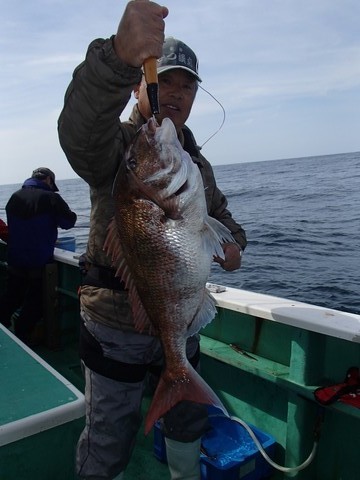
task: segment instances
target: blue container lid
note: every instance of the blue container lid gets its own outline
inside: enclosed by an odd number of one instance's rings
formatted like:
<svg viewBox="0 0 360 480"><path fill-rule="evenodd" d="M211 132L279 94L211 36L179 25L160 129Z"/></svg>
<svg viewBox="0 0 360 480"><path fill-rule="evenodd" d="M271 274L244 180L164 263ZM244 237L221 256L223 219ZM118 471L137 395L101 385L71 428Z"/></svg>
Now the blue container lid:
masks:
<svg viewBox="0 0 360 480"><path fill-rule="evenodd" d="M56 242L56 248L58 248L66 250L75 252L76 246L76 239L74 235L70 236L63 236L58 238Z"/></svg>
<svg viewBox="0 0 360 480"><path fill-rule="evenodd" d="M258 449L250 435L244 427L238 422L226 416L216 409L212 407L209 411L209 421L212 428L202 438L202 450L206 461L221 468L231 468L236 464L243 462L245 459L249 459L258 453ZM252 425L248 425L252 430L263 447L266 448L275 442L271 436L261 431Z"/></svg>

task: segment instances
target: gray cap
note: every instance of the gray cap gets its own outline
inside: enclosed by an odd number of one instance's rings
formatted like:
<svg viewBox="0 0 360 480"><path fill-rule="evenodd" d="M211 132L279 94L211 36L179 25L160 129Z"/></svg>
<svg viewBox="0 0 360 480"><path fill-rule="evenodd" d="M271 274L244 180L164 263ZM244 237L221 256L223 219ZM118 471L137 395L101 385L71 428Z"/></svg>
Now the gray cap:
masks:
<svg viewBox="0 0 360 480"><path fill-rule="evenodd" d="M165 39L163 47L163 56L157 60L157 70L158 74L162 73L169 70L179 68L187 71L193 75L200 82L202 81L198 74L198 67L199 63L196 54L186 44L179 40L172 37L169 37Z"/></svg>
<svg viewBox="0 0 360 480"><path fill-rule="evenodd" d="M41 180L45 180L49 176L52 180L52 190L55 192L59 191L59 190L55 183L55 174L49 169L45 167L39 167L32 172L32 178L35 178Z"/></svg>

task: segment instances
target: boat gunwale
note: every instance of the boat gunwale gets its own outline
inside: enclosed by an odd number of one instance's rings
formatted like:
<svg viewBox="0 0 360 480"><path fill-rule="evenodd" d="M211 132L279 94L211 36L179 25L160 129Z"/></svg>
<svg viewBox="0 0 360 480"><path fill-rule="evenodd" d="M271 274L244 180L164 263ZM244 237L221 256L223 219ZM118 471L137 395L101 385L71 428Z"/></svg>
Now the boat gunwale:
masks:
<svg viewBox="0 0 360 480"><path fill-rule="evenodd" d="M298 301L245 290L231 287L225 287L225 291L218 293L212 293L218 307L258 317L321 334L345 340L356 343L360 343L360 315L336 310ZM80 254L56 248L55 249L54 257L56 261L77 267Z"/></svg>

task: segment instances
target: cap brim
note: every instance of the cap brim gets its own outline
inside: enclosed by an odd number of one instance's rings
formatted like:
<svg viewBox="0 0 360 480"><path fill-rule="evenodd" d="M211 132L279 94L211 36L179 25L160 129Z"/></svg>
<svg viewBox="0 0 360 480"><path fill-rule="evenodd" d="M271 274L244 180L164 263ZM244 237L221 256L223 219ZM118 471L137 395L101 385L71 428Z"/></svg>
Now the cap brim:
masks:
<svg viewBox="0 0 360 480"><path fill-rule="evenodd" d="M187 67L178 65L165 65L167 66L158 67L157 69L157 73L160 74L170 70L177 69L181 69L186 71L193 75L199 82L202 82L201 78L191 69Z"/></svg>

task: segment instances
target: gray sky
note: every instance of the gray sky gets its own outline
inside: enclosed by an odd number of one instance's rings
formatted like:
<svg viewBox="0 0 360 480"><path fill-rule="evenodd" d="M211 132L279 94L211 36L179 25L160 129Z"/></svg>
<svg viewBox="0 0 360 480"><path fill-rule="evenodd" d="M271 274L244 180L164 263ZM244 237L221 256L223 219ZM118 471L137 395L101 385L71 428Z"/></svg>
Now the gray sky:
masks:
<svg viewBox="0 0 360 480"><path fill-rule="evenodd" d="M163 3L170 11L166 21L166 35L178 37L190 45L198 54L203 87L216 97L227 112L224 127L203 147L203 152L213 165L360 151L360 28L360 0L169 0ZM1 184L22 182L37 166L47 166L54 170L58 179L75 177L59 145L57 135L57 119L62 107L64 93L76 65L82 61L90 41L98 37L108 37L115 32L126 2L111 0L0 0L1 11L0 24L1 65L0 114ZM200 146L218 129L223 119L222 108L209 96L200 90L188 123ZM121 118L127 119L127 109Z"/></svg>

